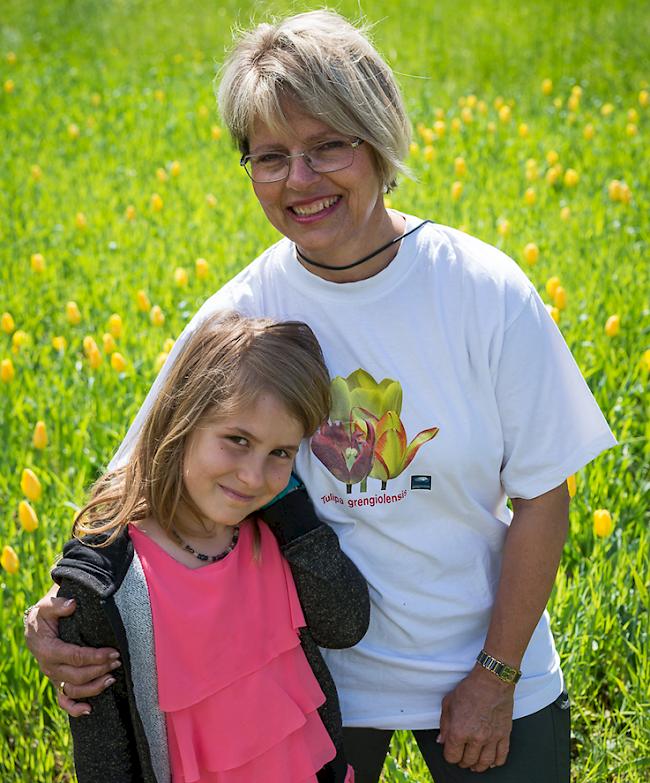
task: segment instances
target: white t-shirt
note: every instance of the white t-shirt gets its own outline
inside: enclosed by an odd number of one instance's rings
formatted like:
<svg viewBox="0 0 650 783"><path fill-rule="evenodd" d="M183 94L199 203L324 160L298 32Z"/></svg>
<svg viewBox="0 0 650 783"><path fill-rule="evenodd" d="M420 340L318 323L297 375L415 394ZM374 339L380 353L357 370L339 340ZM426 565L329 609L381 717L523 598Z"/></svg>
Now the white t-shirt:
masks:
<svg viewBox="0 0 650 783"><path fill-rule="evenodd" d="M353 649L323 651L339 691L344 725L386 728L438 728L442 698L468 673L484 643L499 576L503 544L511 517L505 497L533 498L553 489L615 441L560 333L535 290L518 266L494 247L450 228L429 223L404 240L392 263L373 278L341 285L316 277L297 262L293 244L285 238L268 250L207 301L178 341L149 396L154 396L191 328L206 315L224 307L250 315L306 321L319 337L331 375L340 379L336 416L344 409L371 425L337 428L355 442L342 444L335 425L311 442L321 459L304 442L295 465L321 516L336 530L343 548L368 579L372 604L370 628L363 640ZM563 679L545 612L534 632L521 666L523 675L515 690L514 718L533 713L552 702L562 690ZM138 432L148 406L146 401L113 463L121 460ZM375 434L373 473L363 456L372 447L370 429ZM421 222L407 215L407 230ZM355 447L362 456L354 465Z"/></svg>

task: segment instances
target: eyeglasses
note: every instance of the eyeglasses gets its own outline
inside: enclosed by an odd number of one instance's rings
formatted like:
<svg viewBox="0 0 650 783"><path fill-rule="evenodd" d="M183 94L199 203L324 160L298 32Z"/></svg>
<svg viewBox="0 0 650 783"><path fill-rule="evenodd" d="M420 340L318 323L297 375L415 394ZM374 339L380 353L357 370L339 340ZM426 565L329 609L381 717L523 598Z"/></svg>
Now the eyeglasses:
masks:
<svg viewBox="0 0 650 783"><path fill-rule="evenodd" d="M316 144L303 152L291 155L277 152L271 152L242 156L240 163L252 181L258 183L269 183L284 180L289 176L291 160L302 157L309 168L316 173L330 173L344 169L352 165L356 148L364 142L361 138L351 141L340 139L333 139Z"/></svg>

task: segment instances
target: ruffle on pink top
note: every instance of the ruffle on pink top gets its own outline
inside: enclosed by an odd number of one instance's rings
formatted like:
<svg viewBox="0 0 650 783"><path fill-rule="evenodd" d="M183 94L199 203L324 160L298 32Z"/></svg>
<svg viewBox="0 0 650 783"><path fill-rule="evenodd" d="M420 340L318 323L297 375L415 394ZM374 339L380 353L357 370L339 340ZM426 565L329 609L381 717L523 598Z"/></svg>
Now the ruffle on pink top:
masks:
<svg viewBox="0 0 650 783"><path fill-rule="evenodd" d="M131 525L130 532L146 577L151 601L160 705L166 719L173 783L316 783L316 772L335 756L335 748L316 710L326 700L300 645L298 629L306 625L290 570L269 528L260 521L260 560L253 560L253 529L251 523L243 523L237 546L222 560L193 570L176 561L146 535Z"/></svg>

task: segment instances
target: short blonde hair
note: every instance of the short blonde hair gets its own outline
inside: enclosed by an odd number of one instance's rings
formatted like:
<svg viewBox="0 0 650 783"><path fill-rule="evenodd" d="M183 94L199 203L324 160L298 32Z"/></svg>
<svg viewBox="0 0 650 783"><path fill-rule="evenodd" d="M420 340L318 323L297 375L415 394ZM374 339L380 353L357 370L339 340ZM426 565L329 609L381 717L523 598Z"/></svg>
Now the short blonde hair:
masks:
<svg viewBox="0 0 650 783"><path fill-rule="evenodd" d="M281 103L287 99L296 102L306 114L322 120L338 132L363 139L372 147L381 183L386 192L395 187L397 173L410 174L403 162L407 155L411 138L411 129L399 88L391 70L368 39L366 29L355 27L337 13L321 10L291 16L274 24L265 23L240 34L230 55L222 68L218 97L220 112L235 142L243 155L249 152L248 141L256 119L273 128L287 129Z"/></svg>
<svg viewBox="0 0 650 783"><path fill-rule="evenodd" d="M171 370L146 419L131 457L126 465L101 477L93 487L90 500L78 514L73 525L73 535L78 537L91 533L108 534L101 546L109 544L128 523L140 521L152 515L167 532L174 526L181 534L185 527L175 518L180 505L186 508L200 521L200 513L189 497L183 479L184 458L189 438L203 422L229 416L248 407L265 393L274 396L303 427L305 437L310 437L328 415L330 404L330 379L318 341L308 325L295 321L279 322L266 318L247 318L230 311L205 320L190 337Z"/></svg>

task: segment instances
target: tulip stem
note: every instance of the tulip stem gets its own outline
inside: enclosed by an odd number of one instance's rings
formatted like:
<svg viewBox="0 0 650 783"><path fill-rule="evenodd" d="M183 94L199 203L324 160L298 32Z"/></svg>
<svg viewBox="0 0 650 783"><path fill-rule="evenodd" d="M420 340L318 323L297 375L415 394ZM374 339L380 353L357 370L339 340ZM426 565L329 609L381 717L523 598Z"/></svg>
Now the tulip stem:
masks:
<svg viewBox="0 0 650 783"><path fill-rule="evenodd" d="M346 492L347 494L351 494L352 489L352 485L350 484L346 484Z"/></svg>
<svg viewBox="0 0 650 783"><path fill-rule="evenodd" d="M382 490L386 490L387 486L387 481L383 481L383 479L381 483L381 488Z"/></svg>
<svg viewBox="0 0 650 783"><path fill-rule="evenodd" d="M360 491L362 492L366 492L367 490L367 477L363 479L360 485Z"/></svg>

